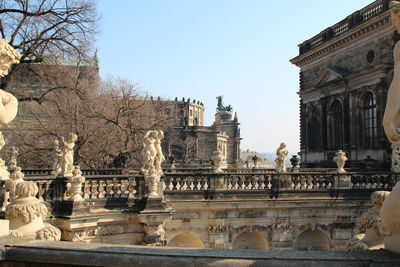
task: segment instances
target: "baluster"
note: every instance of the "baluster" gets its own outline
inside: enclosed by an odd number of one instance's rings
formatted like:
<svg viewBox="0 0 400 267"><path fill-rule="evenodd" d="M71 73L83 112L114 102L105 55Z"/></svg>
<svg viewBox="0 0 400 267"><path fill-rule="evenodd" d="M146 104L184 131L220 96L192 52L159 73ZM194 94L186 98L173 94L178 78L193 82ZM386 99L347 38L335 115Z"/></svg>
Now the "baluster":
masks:
<svg viewBox="0 0 400 267"><path fill-rule="evenodd" d="M199 190L199 178L195 177L193 177L193 186L192 190Z"/></svg>
<svg viewBox="0 0 400 267"><path fill-rule="evenodd" d="M52 191L52 184L47 181L46 180L44 184L45 192L44 197L47 202L51 201L52 199L51 195Z"/></svg>
<svg viewBox="0 0 400 267"><path fill-rule="evenodd" d="M170 176L165 176L165 180L164 178L165 184L165 190L171 190L170 185L171 187L171 181L172 181Z"/></svg>
<svg viewBox="0 0 400 267"><path fill-rule="evenodd" d="M307 184L306 189L313 189L313 181L315 180L315 176L314 178L311 174L310 176L308 176L306 183Z"/></svg>
<svg viewBox="0 0 400 267"><path fill-rule="evenodd" d="M136 178L132 177L129 178L128 193L128 198L130 199L135 198L135 195L137 192L135 188L137 184L136 182Z"/></svg>
<svg viewBox="0 0 400 267"><path fill-rule="evenodd" d="M206 179L205 181L206 177L204 176L202 176L197 179L199 179L200 189L201 190L207 190L205 189L206 187Z"/></svg>
<svg viewBox="0 0 400 267"><path fill-rule="evenodd" d="M240 176L239 177L239 188L237 189L241 190L244 190L245 188L245 177L246 176L242 175Z"/></svg>
<svg viewBox="0 0 400 267"><path fill-rule="evenodd" d="M91 184L90 182L86 180L83 184L83 196L81 196L85 199L87 199L91 197Z"/></svg>
<svg viewBox="0 0 400 267"><path fill-rule="evenodd" d="M236 175L232 177L231 181L230 185L231 183L231 187L230 190L237 190L238 188L238 183L239 179L237 175Z"/></svg>
<svg viewBox="0 0 400 267"><path fill-rule="evenodd" d="M112 190L113 187L112 180L106 180L106 198L112 198L114 193Z"/></svg>
<svg viewBox="0 0 400 267"><path fill-rule="evenodd" d="M145 185L144 180L142 180L142 179L138 181L138 197L142 198L144 193L144 189Z"/></svg>
<svg viewBox="0 0 400 267"><path fill-rule="evenodd" d="M98 183L99 187L98 185L98 193L99 191L98 197L99 199L104 198L105 198L106 193L105 188L106 184L104 180L99 180Z"/></svg>
<svg viewBox="0 0 400 267"><path fill-rule="evenodd" d="M178 177L174 177L171 179L173 179L172 183L173 187L172 189L173 191L177 191L178 189Z"/></svg>
<svg viewBox="0 0 400 267"><path fill-rule="evenodd" d="M183 177L185 178L182 178L180 182L182 192L183 191L188 190L187 187L188 177Z"/></svg>
<svg viewBox="0 0 400 267"><path fill-rule="evenodd" d="M113 197L116 198L121 198L121 179L115 178L113 178L113 188L112 186L114 194Z"/></svg>
<svg viewBox="0 0 400 267"><path fill-rule="evenodd" d="M251 176L251 180L249 185L249 189L252 190L258 189L258 177L256 176Z"/></svg>
<svg viewBox="0 0 400 267"><path fill-rule="evenodd" d="M90 198L93 199L97 199L98 197L98 184L96 180L92 180L87 182L91 183L90 184Z"/></svg>

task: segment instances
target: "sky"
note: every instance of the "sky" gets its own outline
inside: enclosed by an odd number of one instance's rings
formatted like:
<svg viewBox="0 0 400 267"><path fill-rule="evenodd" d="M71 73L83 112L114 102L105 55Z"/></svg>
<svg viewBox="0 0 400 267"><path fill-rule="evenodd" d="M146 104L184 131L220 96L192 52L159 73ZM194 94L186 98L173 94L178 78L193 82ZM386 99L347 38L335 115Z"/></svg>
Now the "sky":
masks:
<svg viewBox="0 0 400 267"><path fill-rule="evenodd" d="M299 151L299 98L297 94L299 87L299 69L288 61L298 55L298 44L312 37L374 1L370 0L341 0L331 1L311 0L299 1L289 0L283 1L261 0L100 0L97 5L101 16L100 33L95 46L98 50L101 79L117 77L137 83L152 96L172 99L185 97L202 101L205 106L205 126L213 123L217 102L216 97L222 95L225 105L232 105L233 109L238 115L242 136L241 149L248 149L260 152L274 152L281 142L285 142L289 151L293 153Z"/></svg>

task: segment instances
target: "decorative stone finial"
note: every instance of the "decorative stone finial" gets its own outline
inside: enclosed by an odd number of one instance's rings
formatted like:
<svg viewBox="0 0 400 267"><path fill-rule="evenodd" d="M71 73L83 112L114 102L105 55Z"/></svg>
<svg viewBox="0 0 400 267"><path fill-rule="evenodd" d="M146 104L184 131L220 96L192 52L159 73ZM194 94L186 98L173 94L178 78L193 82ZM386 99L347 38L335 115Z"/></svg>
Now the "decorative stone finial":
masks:
<svg viewBox="0 0 400 267"><path fill-rule="evenodd" d="M82 176L82 172L79 165L76 165L73 171L73 175L72 177L68 177L68 182L70 183L70 187L71 195L70 200L75 201L81 201L85 200L82 197L82 186L85 181L85 177Z"/></svg>
<svg viewBox="0 0 400 267"><path fill-rule="evenodd" d="M345 163L348 159L346 156L345 152L341 151L343 150L338 150L335 155L336 155L333 159L333 160L337 165L338 170L336 171L339 173L345 173L344 167Z"/></svg>
<svg viewBox="0 0 400 267"><path fill-rule="evenodd" d="M211 159L213 165L212 166L212 171L215 173L223 173L222 167L224 159L224 158L221 151L218 148L218 150L213 152L213 155Z"/></svg>

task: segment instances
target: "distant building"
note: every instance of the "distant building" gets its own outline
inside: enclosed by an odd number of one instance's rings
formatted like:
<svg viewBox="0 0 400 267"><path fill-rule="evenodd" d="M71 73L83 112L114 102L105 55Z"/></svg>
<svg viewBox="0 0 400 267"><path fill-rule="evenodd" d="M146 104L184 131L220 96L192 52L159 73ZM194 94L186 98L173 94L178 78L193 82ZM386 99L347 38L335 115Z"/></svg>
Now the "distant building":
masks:
<svg viewBox="0 0 400 267"><path fill-rule="evenodd" d="M249 168L257 167L260 168L270 168L275 169L275 164L271 161L266 158L259 153L254 151L250 151L249 149L245 150L241 150L240 153L240 158L243 163L244 167ZM257 160L256 166L254 166L254 159L255 155Z"/></svg>
<svg viewBox="0 0 400 267"><path fill-rule="evenodd" d="M167 156L171 156L183 166L199 165L209 164L214 151L219 149L225 158L225 163L230 167L240 167L240 132L238 118L236 114L232 120L232 111L230 106L226 107L221 102L217 109L213 125L209 126L204 126L204 106L198 102L191 102L190 99L179 101L170 101L165 104L164 112L175 119L175 123L165 131L164 147L163 151L166 151Z"/></svg>
<svg viewBox="0 0 400 267"><path fill-rule="evenodd" d="M393 75L393 49L395 41L398 37L398 33L393 31L391 23L387 0L378 0L360 10L355 12L336 24L324 30L319 34L299 45L299 55L290 61L300 68L300 125L301 167L335 167L332 159L336 150L341 149L345 151L349 160L346 164L347 167L363 167L373 164L374 168L390 168L390 145L385 136L381 122L383 118L387 94Z"/></svg>

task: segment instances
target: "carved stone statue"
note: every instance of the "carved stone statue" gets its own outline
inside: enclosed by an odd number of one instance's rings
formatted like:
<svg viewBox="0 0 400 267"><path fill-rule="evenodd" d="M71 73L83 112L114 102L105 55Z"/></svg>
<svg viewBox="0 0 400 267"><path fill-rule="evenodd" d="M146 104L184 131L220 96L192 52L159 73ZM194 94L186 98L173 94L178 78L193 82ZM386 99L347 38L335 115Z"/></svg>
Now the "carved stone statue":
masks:
<svg viewBox="0 0 400 267"><path fill-rule="evenodd" d="M224 159L224 158L221 151L218 148L218 150L213 152L213 155L211 159L212 163L212 171L215 173L223 173L222 167Z"/></svg>
<svg viewBox="0 0 400 267"><path fill-rule="evenodd" d="M142 173L144 174L145 182L148 188L149 193L148 196L150 198L158 198L160 197L157 191L160 180L163 173L161 166L162 162L166 159L163 155L161 145L161 141L164 137L163 131L150 130L152 131L148 131L144 137L144 145L141 153L142 163Z"/></svg>
<svg viewBox="0 0 400 267"><path fill-rule="evenodd" d="M394 48L393 54L394 58L394 73L392 82L389 88L385 112L383 120L383 125L386 135L391 143L400 148L400 105L399 101L400 97L400 42L397 42ZM385 249L393 252L400 253L400 182L397 183L383 204L380 212L380 216L382 228L385 232L386 236L384 241ZM400 32L400 1L391 1L389 5L391 13L392 26Z"/></svg>
<svg viewBox="0 0 400 267"><path fill-rule="evenodd" d="M56 138L54 141L53 150L54 160L52 168L52 172L54 175L58 175L62 170L62 166L63 152L61 148L60 149L60 144L58 140Z"/></svg>
<svg viewBox="0 0 400 267"><path fill-rule="evenodd" d="M77 140L77 135L73 133L71 133L68 140L65 140L63 136L61 139L62 143L62 150L63 154L62 161L62 174L64 177L68 177L72 176L72 172L74 168L73 166L74 158L74 150L75 143Z"/></svg>
<svg viewBox="0 0 400 267"><path fill-rule="evenodd" d="M22 237L32 239L44 239L54 241L59 241L61 237L61 231L53 226L42 221L47 217L48 211L45 204L35 197L38 192L38 188L36 184L32 182L24 182L17 183L15 192L18 197L12 203L7 206L5 214L7 219L10 220L10 235L18 237Z"/></svg>
<svg viewBox="0 0 400 267"><path fill-rule="evenodd" d="M349 251L365 250L374 250L384 248L384 233L381 233L381 222L379 216L380 210L384 201L388 197L390 192L386 191L376 191L371 194L371 203L373 204L373 208L370 208L367 213L364 213L361 217L359 223L359 227L362 233L356 236L349 240L346 244Z"/></svg>
<svg viewBox="0 0 400 267"><path fill-rule="evenodd" d="M394 48L393 54L394 58L394 74L392 82L389 88L386 105L383 121L383 125L386 135L391 143L397 145L400 149L400 105L398 100L400 97L400 42L397 42ZM393 27L400 33L400 2L396 1L390 1L391 18Z"/></svg>
<svg viewBox="0 0 400 267"><path fill-rule="evenodd" d="M391 161L392 165L391 166L391 171L394 172L400 172L400 150L397 146L396 144L392 144L391 149L392 147L392 154Z"/></svg>
<svg viewBox="0 0 400 267"><path fill-rule="evenodd" d="M17 166L17 164L18 150L19 149L14 146L12 146L12 154L9 164L9 168L10 170L14 170Z"/></svg>
<svg viewBox="0 0 400 267"><path fill-rule="evenodd" d="M288 154L288 150L286 148L286 144L282 142L276 152L276 154L277 158L275 159L276 167L276 171L279 172L287 172L286 168L285 163L287 159Z"/></svg>
<svg viewBox="0 0 400 267"><path fill-rule="evenodd" d="M16 116L18 109L18 102L16 98L11 94L7 92L0 89L0 126L7 126ZM7 40L3 39L0 39L0 78L5 77L8 73L10 67L14 64L18 64L21 57L19 53L15 51L13 47L8 44ZM4 162L1 158L0 171L0 180L9 180L9 174ZM5 144L4 138L2 133L0 131L0 151Z"/></svg>
<svg viewBox="0 0 400 267"><path fill-rule="evenodd" d="M341 151L343 150L338 150L335 155L336 155L333 159L333 160L337 165L338 169L337 172L340 173L345 173L344 167L345 163L348 159L346 156L345 152Z"/></svg>

